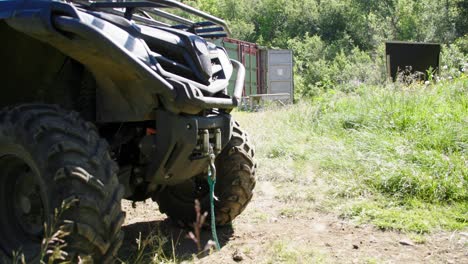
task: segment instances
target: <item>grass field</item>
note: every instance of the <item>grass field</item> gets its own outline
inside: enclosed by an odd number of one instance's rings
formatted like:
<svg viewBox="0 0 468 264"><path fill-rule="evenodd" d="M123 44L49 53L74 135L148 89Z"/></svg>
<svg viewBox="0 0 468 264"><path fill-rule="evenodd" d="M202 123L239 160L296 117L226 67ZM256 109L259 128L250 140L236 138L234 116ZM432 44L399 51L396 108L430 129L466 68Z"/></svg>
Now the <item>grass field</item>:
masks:
<svg viewBox="0 0 468 264"><path fill-rule="evenodd" d="M363 223L371 223L382 229L393 229L422 233L440 230L456 230L468 227L468 76L463 76L459 79L436 84L392 85L380 87L363 86L352 93L330 91L312 100L303 100L297 104L286 107L268 107L258 112L237 112L233 114L250 134L257 147L260 181L272 181L278 190L276 197L290 206L284 213L289 216L304 213L309 209L337 213L343 217Z"/></svg>

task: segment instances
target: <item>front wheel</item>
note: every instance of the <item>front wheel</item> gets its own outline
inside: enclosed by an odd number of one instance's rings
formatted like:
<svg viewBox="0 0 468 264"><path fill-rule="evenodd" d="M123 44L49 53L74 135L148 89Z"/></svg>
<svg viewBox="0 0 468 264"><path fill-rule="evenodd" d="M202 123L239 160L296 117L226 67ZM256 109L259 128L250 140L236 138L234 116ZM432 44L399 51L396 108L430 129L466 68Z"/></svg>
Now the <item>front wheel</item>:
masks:
<svg viewBox="0 0 468 264"><path fill-rule="evenodd" d="M84 121L75 113L68 113L55 106L43 105L22 105L17 107L0 111L0 261L11 260L17 255L24 255L28 263L37 263L41 260L70 261L74 263L82 259L92 258L95 263L113 263L113 257L122 242L123 234L120 230L125 215L121 210L120 201L123 195L123 189L120 185L116 176L117 166L110 158L107 149L107 143L100 138L93 124Z"/></svg>
<svg viewBox="0 0 468 264"><path fill-rule="evenodd" d="M215 163L217 171L217 179L215 189L215 195L218 199L215 203L215 208L216 224L221 226L228 224L244 210L251 199L253 195L253 189L256 183L255 174L256 165L254 159L254 150L248 138L248 135L242 130L236 121L233 128L232 138L224 149L218 156ZM156 194L153 198L158 202L160 211L166 214L173 220L182 225L192 225L196 218L194 206L195 198L200 201L202 212L209 212L209 189L205 175L200 175L189 180L181 184L173 186L168 186Z"/></svg>

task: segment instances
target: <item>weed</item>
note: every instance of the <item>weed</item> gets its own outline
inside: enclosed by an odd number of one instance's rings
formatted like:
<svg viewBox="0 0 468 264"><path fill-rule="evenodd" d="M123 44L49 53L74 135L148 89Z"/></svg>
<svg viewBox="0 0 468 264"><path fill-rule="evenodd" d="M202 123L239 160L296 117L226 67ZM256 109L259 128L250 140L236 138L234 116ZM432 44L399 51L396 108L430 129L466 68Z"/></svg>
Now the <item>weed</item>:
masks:
<svg viewBox="0 0 468 264"><path fill-rule="evenodd" d="M57 262L63 262L66 258L68 254L65 250L67 245L65 239L70 233L69 229L73 224L68 221L64 221L60 220L62 218L62 214L68 209L75 203L79 201L75 199L68 201L63 201L60 208L56 208L53 216L49 225L48 226L46 222L44 225L44 231L45 235L43 239L41 244L40 263L43 264L47 263L49 264Z"/></svg>
<svg viewBox="0 0 468 264"><path fill-rule="evenodd" d="M267 222L269 218L269 215L266 213L262 211L258 210L252 210L250 220L252 223L256 223L259 224Z"/></svg>
<svg viewBox="0 0 468 264"><path fill-rule="evenodd" d="M414 243L419 244L425 244L427 241L427 239L425 235L412 233L412 234L409 235L410 238Z"/></svg>
<svg viewBox="0 0 468 264"><path fill-rule="evenodd" d="M49 223L44 223L44 238L42 239L39 256L39 263L43 264L58 263L66 263L65 260L68 254L65 250L67 245L65 239L70 233L69 229L70 227L70 222L61 220L63 213L78 201L74 199L73 200L63 201L60 208L55 208L54 212ZM3 262L15 264L27 264L25 255L22 252L21 248L16 251L12 252L11 260L3 259ZM79 263L85 263L84 261Z"/></svg>
<svg viewBox="0 0 468 264"><path fill-rule="evenodd" d="M374 258L373 258L366 258L364 261L364 263L369 264L376 264L380 262L376 259Z"/></svg>
<svg viewBox="0 0 468 264"><path fill-rule="evenodd" d="M122 263L142 264L153 263L177 263L175 252L175 245L178 241L178 238L175 243L173 239L169 240L166 236L164 236L158 228L154 228L144 239L140 231L138 239L136 239L137 249L133 256L127 261L122 261ZM171 254L168 254L167 245L170 241Z"/></svg>
<svg viewBox="0 0 468 264"><path fill-rule="evenodd" d="M282 240L277 240L272 242L269 246L268 250L269 254L268 253L269 258L264 262L269 263L326 263L324 256L318 252L312 250L308 247L301 245L297 245L292 242L286 242Z"/></svg>
<svg viewBox="0 0 468 264"><path fill-rule="evenodd" d="M26 264L26 260L24 254L19 251L15 251L11 253L13 254L12 255L11 264ZM8 261L6 259L2 260L6 263L8 263Z"/></svg>
<svg viewBox="0 0 468 264"><path fill-rule="evenodd" d="M201 229L202 229L205 222L206 218L209 214L206 212L202 214L201 209L200 203L196 198L195 203L195 205L194 205L196 213L196 220L193 224L193 232L189 232L188 236L187 237L191 239L196 244L198 252L202 252L201 237Z"/></svg>
<svg viewBox="0 0 468 264"><path fill-rule="evenodd" d="M194 208L196 213L196 220L193 224L192 226L193 228L193 232L190 231L186 237L190 239L196 244L198 252L196 255L198 258L198 256L206 254L212 250L215 246L216 245L214 241L210 240L206 243L206 244L202 249L201 240L201 235L202 229L205 225L205 222L208 215L208 212L201 213L201 206L199 200L196 199L194 204Z"/></svg>

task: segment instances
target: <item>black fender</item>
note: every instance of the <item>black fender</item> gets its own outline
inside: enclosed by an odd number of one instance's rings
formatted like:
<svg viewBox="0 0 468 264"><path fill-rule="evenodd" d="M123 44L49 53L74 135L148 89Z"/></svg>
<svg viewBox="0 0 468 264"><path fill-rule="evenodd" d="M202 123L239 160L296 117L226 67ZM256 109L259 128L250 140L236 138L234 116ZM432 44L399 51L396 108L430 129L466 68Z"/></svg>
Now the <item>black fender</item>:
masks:
<svg viewBox="0 0 468 264"><path fill-rule="evenodd" d="M143 41L130 35L125 31L110 23L84 12L79 11L72 5L63 2L47 1L24 1L10 8L10 15L5 20L11 27L34 38L47 43L61 51L61 52L86 66L94 75L98 84L96 121L100 122L137 121L152 119L151 114L155 106L155 96L161 95L169 105L174 100L176 95L172 85L165 80L150 68L150 57Z"/></svg>

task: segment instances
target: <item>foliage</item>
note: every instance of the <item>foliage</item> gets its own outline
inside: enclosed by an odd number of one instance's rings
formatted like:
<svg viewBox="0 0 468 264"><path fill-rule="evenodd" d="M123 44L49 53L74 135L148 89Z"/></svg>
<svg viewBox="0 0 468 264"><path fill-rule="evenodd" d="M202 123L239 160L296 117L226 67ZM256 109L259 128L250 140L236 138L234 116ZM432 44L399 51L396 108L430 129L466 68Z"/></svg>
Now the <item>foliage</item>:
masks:
<svg viewBox="0 0 468 264"><path fill-rule="evenodd" d="M468 54L468 34L467 34L462 37L458 38L454 43L460 50L462 52L465 54Z"/></svg>
<svg viewBox="0 0 468 264"><path fill-rule="evenodd" d="M254 35L248 40L267 45L286 47L288 39L308 34L319 35L328 45L338 40L349 38L352 44L366 51L376 48L383 39L427 41L449 43L466 33L466 23L468 0L449 0L445 1L427 0L388 0L380 1L358 0L332 0L328 1L312 0L257 0L253 1L241 0L204 0L202 1L185 1L202 9L213 13L226 19L233 25L240 21L253 24L255 28Z"/></svg>
<svg viewBox="0 0 468 264"><path fill-rule="evenodd" d="M122 264L130 263L134 264L153 263L177 263L177 259L175 253L175 245L179 241L170 240L170 237L164 235L158 227L152 229L150 233L145 236L147 237L142 237L141 231L136 241L137 248L133 255L127 260L121 260Z"/></svg>
<svg viewBox="0 0 468 264"><path fill-rule="evenodd" d="M442 79L450 79L458 77L462 75L463 73L468 71L468 54L464 54L461 50L458 45L454 44L450 44L448 45L444 45L442 50L441 57L441 66L440 75Z"/></svg>
<svg viewBox="0 0 468 264"><path fill-rule="evenodd" d="M267 46L293 49L295 57L295 76L296 98L315 96L324 91L332 89L353 91L361 84L377 84L386 81L383 42L390 40L436 42L445 44L443 58L448 59L441 78L460 76L461 68L454 56L459 56L464 59L468 50L466 33L468 28L468 0L386 0L380 1L358 0L331 0L327 1L313 0L207 0L197 1L184 1L226 19L233 32L233 37ZM457 47L450 45L455 42Z"/></svg>
<svg viewBox="0 0 468 264"><path fill-rule="evenodd" d="M288 41L288 47L294 51L295 58L295 78L296 94L300 96L315 96L319 94L324 90L335 89L345 91L352 91L364 83L369 84L378 84L385 79L385 69L383 66L383 57L373 57L367 53L360 50L356 47L347 52L342 49L338 51L334 50L335 46L327 46L323 40L317 35L310 37L307 33L305 37L297 37Z"/></svg>
<svg viewBox="0 0 468 264"><path fill-rule="evenodd" d="M309 247L305 247L300 245L296 245L295 241L286 241L278 239L267 244L268 258L263 262L268 264L277 263L293 264L296 263L328 263L323 255L318 252L316 252Z"/></svg>

